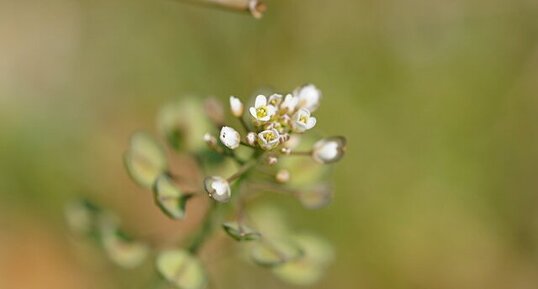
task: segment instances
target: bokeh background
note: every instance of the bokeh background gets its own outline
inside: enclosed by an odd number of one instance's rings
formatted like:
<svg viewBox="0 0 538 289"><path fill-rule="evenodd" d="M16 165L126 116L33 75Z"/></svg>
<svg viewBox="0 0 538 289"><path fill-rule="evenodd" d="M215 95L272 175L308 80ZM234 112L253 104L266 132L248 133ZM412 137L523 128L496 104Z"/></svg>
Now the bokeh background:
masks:
<svg viewBox="0 0 538 289"><path fill-rule="evenodd" d="M291 224L325 235L333 244L338 258L316 288L422 288L426 289L471 288L538 288L538 45L538 2L531 0L356 0L268 0L269 11L259 22L246 15L193 6L171 0L41 0L9 1L0 1L0 289L65 288L145 288L146 270L123 271L115 267L96 249L71 239L63 221L63 205L72 197L85 194L118 211L131 227L147 233L177 228L152 206L150 195L132 183L124 171L121 158L130 134L137 129L155 130L155 116L162 103L188 95L203 97L212 95L224 100L231 94L246 98L262 86L286 92L305 82L315 83L325 93L318 115L320 133L348 136L348 156L335 167L333 176L337 192L331 207L310 212L286 203ZM243 263L233 254L211 264L210 270L219 280L217 288L289 288L266 271Z"/></svg>

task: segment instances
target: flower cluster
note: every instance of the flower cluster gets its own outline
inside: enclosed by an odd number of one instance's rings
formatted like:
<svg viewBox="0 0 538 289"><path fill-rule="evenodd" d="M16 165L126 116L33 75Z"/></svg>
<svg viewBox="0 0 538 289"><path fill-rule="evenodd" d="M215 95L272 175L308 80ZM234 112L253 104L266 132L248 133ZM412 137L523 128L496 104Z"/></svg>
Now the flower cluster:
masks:
<svg viewBox="0 0 538 289"><path fill-rule="evenodd" d="M240 119L245 129L244 137L235 129L229 126L222 126L219 139L224 146L232 150L236 150L242 144L258 150L271 153L268 157L268 164L275 164L279 155L301 154L312 156L313 160L322 164L336 162L343 156L346 142L343 137L335 137L323 139L314 144L311 151L305 152L294 152L293 149L300 135L315 127L317 120L312 114L319 106L322 95L320 90L312 84L307 84L296 89L291 93L284 95L275 93L269 96L261 95L256 96L253 105L248 108L248 117L250 124L244 121L245 106L239 98L231 95L229 102L232 115ZM207 177L205 184L207 193L218 201L227 201L231 195L225 180L219 177ZM215 194L214 185L221 187L226 193L227 198L220 194ZM288 171L282 171L277 179L281 181L290 177ZM214 140L210 135L206 135L206 141L209 145L214 147Z"/></svg>
<svg viewBox="0 0 538 289"><path fill-rule="evenodd" d="M234 119L231 125L226 122L224 106L212 98L203 103L195 99L187 99L164 107L158 116L158 130L169 146L164 147L148 133L138 132L132 136L124 156L125 167L130 176L140 186L153 192L153 200L166 216L174 220L182 220L188 216L186 204L193 198L201 197L210 203L199 228L189 243L163 250L161 244L153 247L143 240L135 240L126 233L115 215L86 200L73 203L66 210L68 222L76 232L98 237L112 261L125 268L132 268L140 265L156 251L155 266L161 277L179 289L202 289L207 287L208 279L202 264L196 255L217 223L234 240L247 243L252 261L271 270L278 277L292 284L307 285L319 279L332 257L331 247L325 240L309 233L297 232L282 219L282 212L276 208L257 204L258 197L264 193L281 193L296 199L307 209L321 208L329 203L333 194L331 187L326 181L327 165L342 159L347 142L341 135L316 140L308 132L316 127L317 119L312 114L318 109L322 94L313 84L299 87L289 94L257 95L249 106L235 96L229 97L229 106ZM179 154L181 162L174 158L168 158L167 154Z"/></svg>

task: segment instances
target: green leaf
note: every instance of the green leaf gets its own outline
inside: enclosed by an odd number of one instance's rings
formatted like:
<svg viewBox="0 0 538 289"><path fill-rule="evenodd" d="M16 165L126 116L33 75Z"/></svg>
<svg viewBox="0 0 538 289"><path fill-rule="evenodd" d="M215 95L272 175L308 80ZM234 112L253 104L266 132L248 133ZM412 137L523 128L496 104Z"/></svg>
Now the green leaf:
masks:
<svg viewBox="0 0 538 289"><path fill-rule="evenodd" d="M203 135L211 130L213 126L206 116L202 102L194 98L186 98L163 106L158 115L157 124L160 133L165 136L170 146L177 150L186 150L192 152L197 152L207 147L203 139Z"/></svg>
<svg viewBox="0 0 538 289"><path fill-rule="evenodd" d="M223 224L222 225L227 234L231 236L233 238L238 241L247 241L258 240L261 236L261 234L253 229L247 226L240 224L237 222L227 222Z"/></svg>
<svg viewBox="0 0 538 289"><path fill-rule="evenodd" d="M164 213L168 216L173 219L182 219L185 215L185 211L186 203L189 197L189 195L184 194L181 189L177 186L168 174L163 174L156 178L153 188L155 202Z"/></svg>
<svg viewBox="0 0 538 289"><path fill-rule="evenodd" d="M151 189L152 186L156 178L165 171L167 170L167 160L163 149L159 143L154 138L148 134L143 132L138 132L133 134L130 140L130 145L124 156L124 162L127 170L132 179L142 186Z"/></svg>
<svg viewBox="0 0 538 289"><path fill-rule="evenodd" d="M315 188L305 190L300 192L297 197L303 206L310 209L318 209L327 206L331 202L332 198L332 190L329 185L323 184L313 187Z"/></svg>
<svg viewBox="0 0 538 289"><path fill-rule="evenodd" d="M300 258L303 254L302 250L297 245L295 242L287 240L272 240L262 239L255 243L252 249L251 253L251 257L253 261L257 264L261 266L268 267L274 267L282 265L286 263Z"/></svg>
<svg viewBox="0 0 538 289"><path fill-rule="evenodd" d="M96 229L96 224L97 216L101 210L101 209L87 199L80 199L69 202L66 206L65 209L65 217L68 225L70 229L74 232L78 234L88 234L95 233Z"/></svg>
<svg viewBox="0 0 538 289"><path fill-rule="evenodd" d="M256 224L257 229L261 231L265 237L272 239L278 239L283 237L289 235L289 230L282 211L281 208L272 204L264 203L262 204L257 204L248 209L248 213L249 217L253 224Z"/></svg>
<svg viewBox="0 0 538 289"><path fill-rule="evenodd" d="M202 289L206 287L208 282L207 279L206 274L200 262L186 250L167 250L159 253L156 260L157 270L165 279L181 289Z"/></svg>
<svg viewBox="0 0 538 289"><path fill-rule="evenodd" d="M108 256L114 263L123 268L130 269L141 265L146 259L149 254L150 250L149 246L145 243L134 240L119 228L119 220L113 215L104 213L101 217L100 225L101 239L102 244Z"/></svg>
<svg viewBox="0 0 538 289"><path fill-rule="evenodd" d="M333 250L329 243L319 237L312 235L303 234L301 235L297 235L292 238L302 249L304 253L302 257L282 265L273 269L273 273L278 277L284 281L294 285L301 285L305 286L314 284L322 278L326 270L327 266L333 258Z"/></svg>

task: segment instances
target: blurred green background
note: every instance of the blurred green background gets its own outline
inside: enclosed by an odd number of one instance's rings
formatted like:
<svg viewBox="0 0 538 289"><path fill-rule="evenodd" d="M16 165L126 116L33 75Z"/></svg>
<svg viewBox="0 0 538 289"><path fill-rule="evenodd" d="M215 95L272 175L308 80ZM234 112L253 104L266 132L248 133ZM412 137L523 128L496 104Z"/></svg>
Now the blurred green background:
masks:
<svg viewBox="0 0 538 289"><path fill-rule="evenodd" d="M215 96L224 100L231 94L245 98L262 86L285 92L307 81L316 84L325 94L317 114L320 133L349 137L348 156L335 167L333 176L337 191L333 205L320 211L306 211L297 206L288 206L293 225L325 235L335 246L337 258L324 279L314 288L474 288L538 288L538 70L538 3L534 0L377 0L322 0L268 1L269 10L260 22L242 14L192 6L171 0L39 0L0 1L0 289L52 288L147 288L139 280L147 276L117 269L95 251L69 239L63 220L63 202L84 193L115 209L133 226L148 231L176 228L151 205L151 196L133 184L124 171L121 156L131 133L140 128L154 131L156 113L163 103L186 95ZM265 271L243 263L233 254L209 268L219 281L217 288L289 288Z"/></svg>

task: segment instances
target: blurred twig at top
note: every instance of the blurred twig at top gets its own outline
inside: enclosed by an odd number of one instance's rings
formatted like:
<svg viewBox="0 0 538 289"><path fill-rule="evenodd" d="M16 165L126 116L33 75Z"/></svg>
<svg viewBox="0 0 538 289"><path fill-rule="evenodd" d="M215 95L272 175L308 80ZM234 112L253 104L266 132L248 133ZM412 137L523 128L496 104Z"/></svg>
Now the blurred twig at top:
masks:
<svg viewBox="0 0 538 289"><path fill-rule="evenodd" d="M253 17L258 19L262 17L264 12L267 10L267 5L261 0L174 0L174 1L187 3L204 6L220 8L234 11L250 13Z"/></svg>

